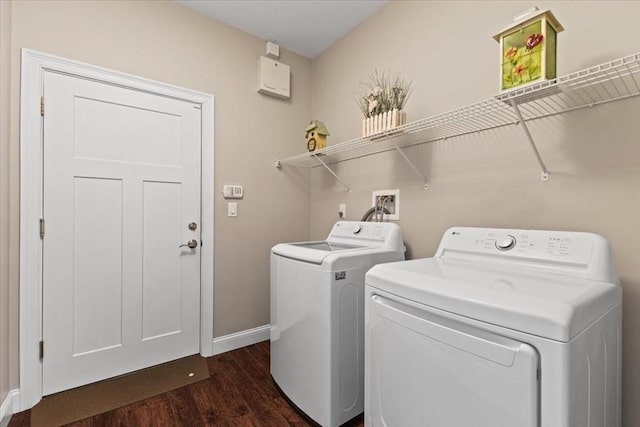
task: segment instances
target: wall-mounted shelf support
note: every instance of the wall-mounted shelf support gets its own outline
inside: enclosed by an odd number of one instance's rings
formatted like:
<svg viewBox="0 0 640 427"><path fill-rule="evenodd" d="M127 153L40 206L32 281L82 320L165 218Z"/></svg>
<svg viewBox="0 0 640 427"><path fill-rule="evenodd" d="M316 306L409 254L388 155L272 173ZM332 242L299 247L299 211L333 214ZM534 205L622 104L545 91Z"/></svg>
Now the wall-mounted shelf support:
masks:
<svg viewBox="0 0 640 427"><path fill-rule="evenodd" d="M424 176L420 171L399 147L396 142L393 142L394 147L397 151L403 158L406 162L422 180L424 187L425 191L426 190L428 189L428 185L427 180Z"/></svg>
<svg viewBox="0 0 640 427"><path fill-rule="evenodd" d="M620 100L640 96L640 56L639 52L550 80L530 84L479 102L411 122L376 135L358 138L326 147L314 152L299 154L279 160L277 164L311 168L323 166L348 189L347 185L330 169L329 165L393 150L397 150L420 177L426 182L422 174L402 151L409 147L436 141L444 141L457 137L519 124L535 155L541 169L541 179L546 182L549 174L527 126L528 122Z"/></svg>
<svg viewBox="0 0 640 427"><path fill-rule="evenodd" d="M515 99L511 99L511 104L518 118L519 123L535 155L541 169L541 177L542 181L548 181L548 172L546 167L543 161L532 137L530 133L527 125L522 115L517 103Z"/></svg>
<svg viewBox="0 0 640 427"><path fill-rule="evenodd" d="M318 155L314 154L313 157L333 175L347 190L348 192L352 192L349 186L329 167Z"/></svg>

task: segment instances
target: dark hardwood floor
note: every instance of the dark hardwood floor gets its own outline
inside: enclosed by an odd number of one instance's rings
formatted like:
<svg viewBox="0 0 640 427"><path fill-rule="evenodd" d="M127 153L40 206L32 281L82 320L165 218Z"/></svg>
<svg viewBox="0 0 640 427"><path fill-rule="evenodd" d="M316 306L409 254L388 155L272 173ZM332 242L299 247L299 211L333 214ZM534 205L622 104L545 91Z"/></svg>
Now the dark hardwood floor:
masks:
<svg viewBox="0 0 640 427"><path fill-rule="evenodd" d="M269 372L269 340L213 357L207 359L210 375L209 379L141 401L92 417L67 425L74 427L112 427L178 426L193 427L202 426L310 426L306 419L289 405L279 392L271 380ZM31 426L30 410L13 415L8 427ZM362 416L347 425L351 427L363 426Z"/></svg>

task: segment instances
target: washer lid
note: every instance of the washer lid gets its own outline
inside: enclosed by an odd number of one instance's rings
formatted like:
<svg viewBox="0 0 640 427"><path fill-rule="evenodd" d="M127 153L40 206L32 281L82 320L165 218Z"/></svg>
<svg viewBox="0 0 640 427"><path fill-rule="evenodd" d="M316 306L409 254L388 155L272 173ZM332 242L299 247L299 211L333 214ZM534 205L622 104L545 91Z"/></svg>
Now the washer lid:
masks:
<svg viewBox="0 0 640 427"><path fill-rule="evenodd" d="M569 341L613 306L621 301L621 288L613 284L548 273L541 273L521 268L516 268L500 264L484 263L442 258L429 258L376 265L366 274L366 284L373 287L419 303L492 324L563 342Z"/></svg>
<svg viewBox="0 0 640 427"><path fill-rule="evenodd" d="M293 259L317 264L321 264L325 258L332 254L348 252L356 250L369 249L367 246L359 246L333 242L325 241L314 241L310 242L305 242L278 244L272 248L272 253L282 256Z"/></svg>
<svg viewBox="0 0 640 427"><path fill-rule="evenodd" d="M327 239L322 241L299 242L278 244L272 248L272 253L284 257L316 264L321 264L330 256L335 254L332 260L339 258L344 254L350 254L355 251L363 251L368 250L368 253L383 252L404 253L405 249L399 225L391 223L375 223L351 221L338 221L333 227Z"/></svg>

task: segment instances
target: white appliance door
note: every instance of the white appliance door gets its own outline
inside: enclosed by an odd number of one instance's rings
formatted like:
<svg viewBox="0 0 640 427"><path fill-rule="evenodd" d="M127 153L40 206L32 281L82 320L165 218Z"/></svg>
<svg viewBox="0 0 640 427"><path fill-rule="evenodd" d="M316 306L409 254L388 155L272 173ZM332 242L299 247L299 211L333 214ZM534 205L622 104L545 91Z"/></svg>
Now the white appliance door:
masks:
<svg viewBox="0 0 640 427"><path fill-rule="evenodd" d="M365 379L367 424L372 426L407 427L419 426L450 427L538 427L538 372L539 358L535 349L528 345L472 327L462 322L441 316L431 309L388 294L384 296L369 292L366 303L365 362Z"/></svg>
<svg viewBox="0 0 640 427"><path fill-rule="evenodd" d="M44 121L44 213L46 232L43 241L43 336L44 342L43 391L45 395L197 353L199 348L200 266L199 229L189 230L188 223L200 223L200 146L201 112L197 105L174 99L65 75L46 72L44 79L45 112ZM178 247L192 238L196 247Z"/></svg>

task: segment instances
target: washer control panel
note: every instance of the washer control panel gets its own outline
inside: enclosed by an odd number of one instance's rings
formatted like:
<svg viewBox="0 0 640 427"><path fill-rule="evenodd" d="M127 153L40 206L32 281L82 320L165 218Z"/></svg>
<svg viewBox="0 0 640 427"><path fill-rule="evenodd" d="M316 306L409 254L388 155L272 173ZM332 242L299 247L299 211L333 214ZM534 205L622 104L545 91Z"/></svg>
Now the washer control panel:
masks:
<svg viewBox="0 0 640 427"><path fill-rule="evenodd" d="M376 240L385 240L391 232L391 228L387 225L395 225L390 223L362 222L349 222L345 221L336 223L333 228L328 239L337 238L346 238Z"/></svg>
<svg viewBox="0 0 640 427"><path fill-rule="evenodd" d="M400 229L397 224L385 222L338 221L333 227L326 241L363 246L378 247L386 246L391 247L404 247Z"/></svg>

